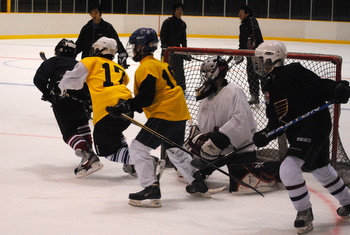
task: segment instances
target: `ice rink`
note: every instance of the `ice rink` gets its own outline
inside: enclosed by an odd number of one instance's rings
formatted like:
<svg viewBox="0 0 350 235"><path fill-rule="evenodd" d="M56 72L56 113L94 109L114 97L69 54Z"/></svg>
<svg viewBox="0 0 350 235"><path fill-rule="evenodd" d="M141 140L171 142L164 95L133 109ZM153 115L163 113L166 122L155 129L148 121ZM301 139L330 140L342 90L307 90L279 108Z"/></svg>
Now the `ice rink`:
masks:
<svg viewBox="0 0 350 235"><path fill-rule="evenodd" d="M189 235L238 234L282 235L297 234L293 224L296 213L285 190L264 193L264 198L255 193L248 194L223 192L215 195L210 199L196 198L185 192L186 184L178 178L174 169L166 168L161 180L162 200L162 208L138 208L128 205L128 194L141 190L137 179L123 172L122 165L102 159L103 169L83 179L76 179L73 172L80 162L80 158L76 157L72 149L64 143L48 102L41 101L41 94L32 81L36 70L42 62L39 56L39 51L45 51L48 58L54 55L54 48L60 39L41 39L21 40L0 40L0 144L1 148L0 161L0 235L7 235L74 235L79 234L90 235L101 234L105 235L128 234L173 234ZM309 234L336 235L350 234L350 221L343 221L336 215L336 210L339 206L336 200L320 185L313 179L312 175L304 173L310 192L314 214L314 230ZM343 59L342 79L350 80L350 45L338 44L306 43L285 41L288 51L340 55ZM238 40L226 39L188 38L188 47L223 48L238 49ZM350 103L342 106L340 125L340 135L346 151L350 154ZM217 171L207 182L209 187L229 185L229 178ZM132 124L125 132L128 143L134 138L139 129ZM127 71L131 79L138 64L129 59L130 67ZM143 114L136 114L135 119L142 123L146 122ZM156 50L155 56L159 58L160 50ZM121 38L124 46L128 38ZM159 149L154 151L155 155L160 156ZM132 82L128 87L133 90Z"/></svg>

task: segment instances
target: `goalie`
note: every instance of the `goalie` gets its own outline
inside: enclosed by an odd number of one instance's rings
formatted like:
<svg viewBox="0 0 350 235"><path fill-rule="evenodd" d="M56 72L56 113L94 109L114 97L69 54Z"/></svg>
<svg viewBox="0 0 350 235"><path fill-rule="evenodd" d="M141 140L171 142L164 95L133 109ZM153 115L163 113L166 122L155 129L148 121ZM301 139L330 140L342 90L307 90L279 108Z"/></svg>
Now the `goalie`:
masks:
<svg viewBox="0 0 350 235"><path fill-rule="evenodd" d="M198 119L198 126L193 126L189 137L187 141L187 147L194 153L201 158L194 158L190 164L201 169L201 173L207 177L213 173L216 168L211 165L205 167L207 164L200 160L203 158L210 162L226 154L233 152L232 157L226 157L218 162L215 166L220 167L227 165L230 174L237 178L242 179L250 173L258 178L262 175L273 175L267 180L275 181L278 176L279 163L275 165L272 173L261 174L262 168L256 169L254 162L256 161L256 154L255 147L252 143L253 136L256 131L256 125L248 101L242 88L235 84L229 84L225 78L229 68L227 61L219 56L209 58L202 63L201 70L203 85L197 89L197 94L196 99L200 102L197 115ZM238 190L239 185L232 179L230 182L230 192ZM236 153L234 150L246 145L249 145ZM264 179L257 179L259 182ZM204 167L198 167L202 164Z"/></svg>

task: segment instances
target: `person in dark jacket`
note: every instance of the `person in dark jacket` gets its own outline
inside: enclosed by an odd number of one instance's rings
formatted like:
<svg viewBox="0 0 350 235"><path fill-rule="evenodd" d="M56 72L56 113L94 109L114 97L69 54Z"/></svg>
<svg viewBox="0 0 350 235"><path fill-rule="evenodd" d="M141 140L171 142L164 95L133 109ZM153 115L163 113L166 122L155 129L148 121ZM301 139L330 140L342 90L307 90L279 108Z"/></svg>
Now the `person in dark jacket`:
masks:
<svg viewBox="0 0 350 235"><path fill-rule="evenodd" d="M126 69L128 68L127 61L128 55L122 43L119 38L118 34L114 28L110 23L106 21L101 18L103 9L102 9L101 5L94 5L89 8L89 13L92 19L81 29L80 33L76 42L76 55L82 52L81 58L83 59L89 55L92 45L100 38L104 36L106 37L115 39L117 41L118 53L118 64L119 64Z"/></svg>
<svg viewBox="0 0 350 235"><path fill-rule="evenodd" d="M253 50L257 48L263 41L262 34L258 22L254 16L253 18L253 11L246 5L241 6L241 7L238 15L241 21L241 24L239 28L240 33L239 36L239 49L246 49ZM251 57L247 57L247 66L246 70L247 70L248 81L251 98L248 104L259 104L259 79L261 82L262 87L266 81L266 79L260 76L254 72L252 61ZM243 61L243 57L239 57L235 59L236 65Z"/></svg>
<svg viewBox="0 0 350 235"><path fill-rule="evenodd" d="M187 47L187 36L186 32L187 26L185 22L181 18L183 14L184 7L182 3L179 2L174 4L172 9L173 13L172 17L167 18L163 23L161 27L160 36L162 52L161 53L161 59L163 62L164 51L169 47ZM173 55L170 62L174 71L175 78L177 82L184 90L186 89L185 78L183 68L183 56Z"/></svg>
<svg viewBox="0 0 350 235"><path fill-rule="evenodd" d="M55 56L44 61L37 70L33 80L34 84L42 93L42 100L47 101L51 103L54 115L61 132L64 142L68 144L75 152L76 155L80 156L84 153L89 153L94 154L92 148L92 141L91 130L89 124L89 116L88 108L90 99L88 91L84 88L76 91L69 91L69 96L63 98L59 96L60 90L58 87L58 83L67 70L72 70L77 62L75 59L75 45L72 40L62 39L55 48ZM83 176L89 175L103 167L103 166L99 161L94 165L95 167L87 169Z"/></svg>
<svg viewBox="0 0 350 235"><path fill-rule="evenodd" d="M338 81L322 78L304 67L299 63L284 64L287 51L285 45L279 41L263 42L255 51L254 67L259 74L268 77L264 90L266 105L266 113L268 120L268 124L266 128L254 134L253 140L256 147L265 147L275 136L267 137L267 133L325 104L326 101L331 101L337 104L348 102L350 93L349 81ZM310 171L314 178L342 205L337 210L337 214L344 219L350 219L350 193L348 188L330 163L330 136L332 125L329 108L325 108L295 124L288 127L285 131L289 144L286 156L280 167L280 177L298 214L293 225L298 229L298 234L302 234L312 230L313 213L307 186L303 177L302 168Z"/></svg>

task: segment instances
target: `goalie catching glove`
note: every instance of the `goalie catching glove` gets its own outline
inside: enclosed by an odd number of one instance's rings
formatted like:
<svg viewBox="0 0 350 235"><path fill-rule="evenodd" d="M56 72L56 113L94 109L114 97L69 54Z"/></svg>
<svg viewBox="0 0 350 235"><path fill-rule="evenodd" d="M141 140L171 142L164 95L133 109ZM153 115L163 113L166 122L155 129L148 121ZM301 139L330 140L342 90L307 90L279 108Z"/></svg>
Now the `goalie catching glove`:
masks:
<svg viewBox="0 0 350 235"><path fill-rule="evenodd" d="M133 104L133 100L132 99L126 100L120 99L117 105L113 106L108 106L107 105L106 110L112 117L117 118L119 118L122 114L123 113L129 116L134 112Z"/></svg>
<svg viewBox="0 0 350 235"><path fill-rule="evenodd" d="M199 134L194 137L190 141L189 145L192 147L192 151L198 155L204 158L204 159L212 161L213 160L220 156L223 150L229 146L230 142L229 138L224 134L218 131L214 131L206 134Z"/></svg>

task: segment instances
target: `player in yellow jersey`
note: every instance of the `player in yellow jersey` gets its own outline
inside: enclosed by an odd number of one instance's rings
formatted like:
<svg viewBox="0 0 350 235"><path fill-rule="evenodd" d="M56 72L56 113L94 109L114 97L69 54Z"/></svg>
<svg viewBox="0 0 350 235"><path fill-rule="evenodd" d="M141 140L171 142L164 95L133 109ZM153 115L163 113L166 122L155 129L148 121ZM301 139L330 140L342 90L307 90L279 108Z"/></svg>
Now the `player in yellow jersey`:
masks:
<svg viewBox="0 0 350 235"><path fill-rule="evenodd" d="M143 110L148 120L144 125L171 140L177 144L183 147L186 120L190 119L190 116L182 88L177 85L175 78L167 63L155 59L153 53L157 49L158 39L156 32L150 28L140 28L130 36L127 48L129 55L133 55L133 60L141 63L135 73L134 84L134 89L135 97L121 102L113 107L106 108L110 114L117 118L123 113ZM208 188L204 182L200 172L190 165L192 159L190 155L180 149L165 142L154 135L142 129L131 143L130 150L130 156L136 170L140 184L145 189L139 192L129 194L129 204L134 206L153 207L161 207L160 201L161 195L159 184L156 174L154 158L149 154L151 150L163 145L169 158L184 178L190 184L186 188L187 192L192 194L197 193L208 193ZM144 201L150 198L150 202Z"/></svg>
<svg viewBox="0 0 350 235"><path fill-rule="evenodd" d="M131 123L121 119L116 119L107 114L106 107L118 103L120 99L126 100L132 98L131 91L125 86L129 83L129 78L123 67L113 61L114 57L117 52L117 43L113 38L102 37L92 45L90 57L86 57L77 63L72 71L66 71L59 85L63 97L67 89L72 89L77 90L83 87L85 81L90 92L92 103L94 131L93 132L93 139L95 148L97 155L102 156L111 161L120 162L126 164L131 164L128 146L122 133ZM81 163L76 170L76 175L83 176L90 174L95 170L94 165L99 164L99 158L91 151L87 152L83 151L81 155L82 159Z"/></svg>

